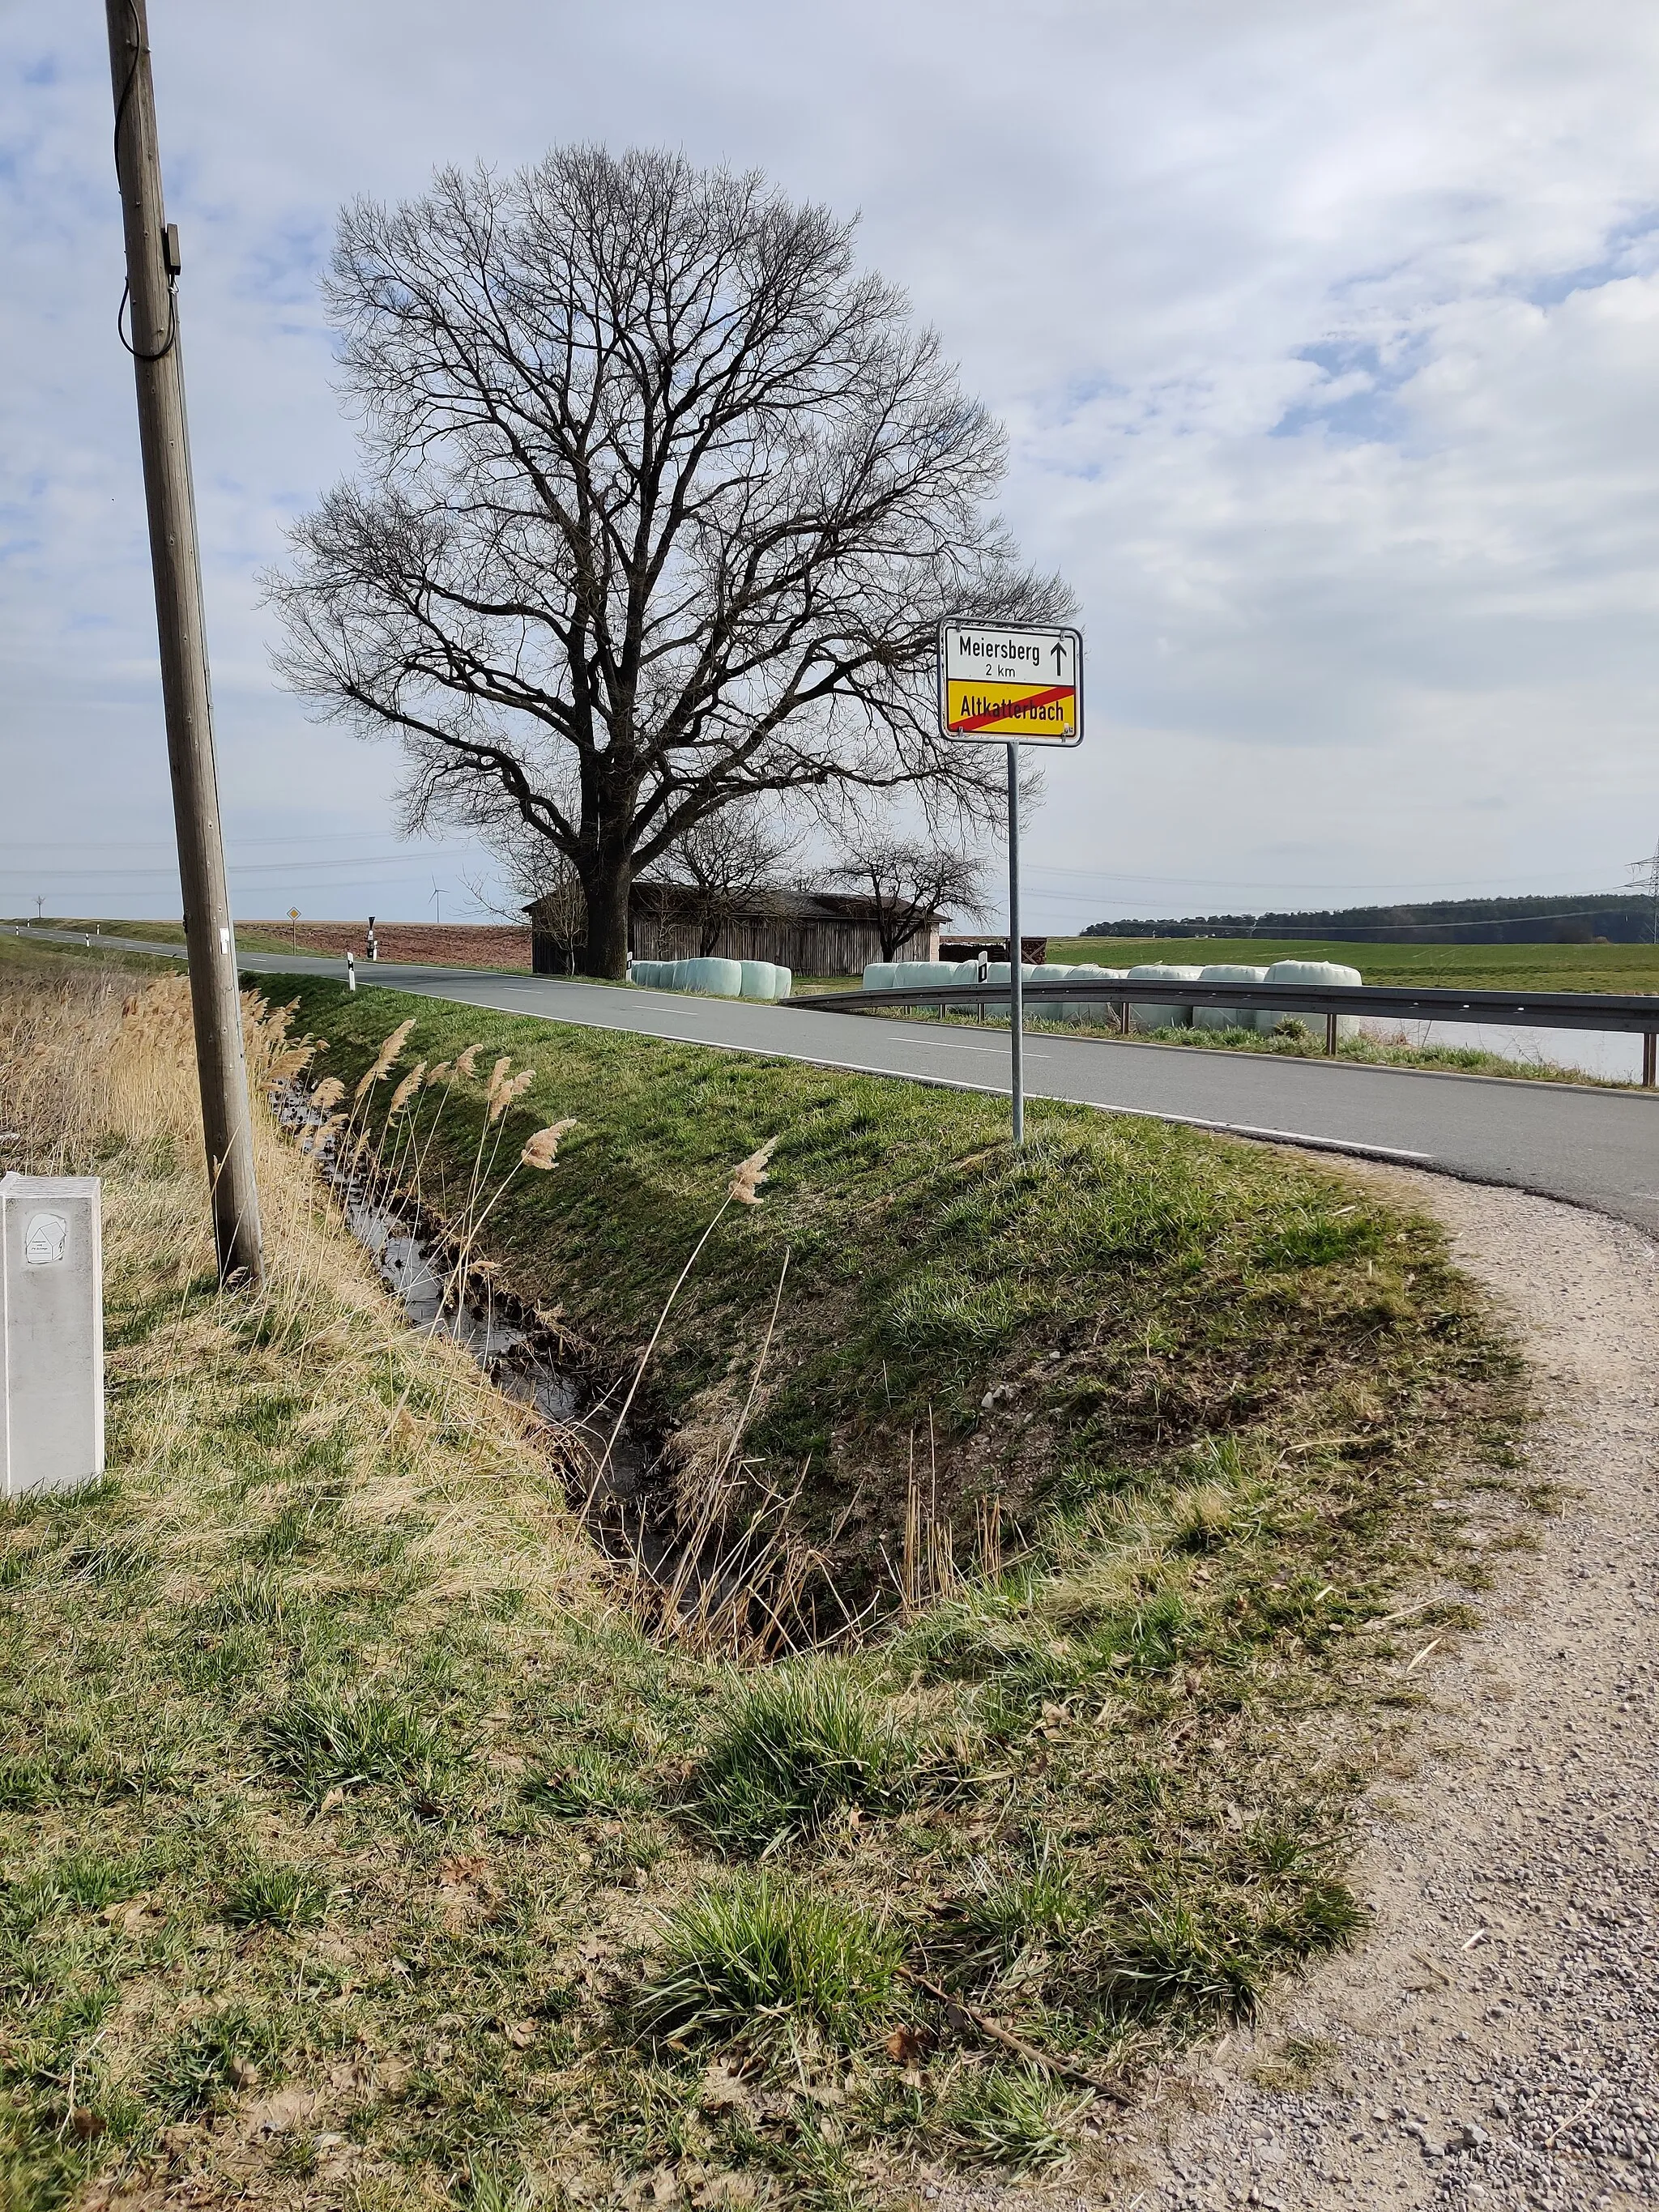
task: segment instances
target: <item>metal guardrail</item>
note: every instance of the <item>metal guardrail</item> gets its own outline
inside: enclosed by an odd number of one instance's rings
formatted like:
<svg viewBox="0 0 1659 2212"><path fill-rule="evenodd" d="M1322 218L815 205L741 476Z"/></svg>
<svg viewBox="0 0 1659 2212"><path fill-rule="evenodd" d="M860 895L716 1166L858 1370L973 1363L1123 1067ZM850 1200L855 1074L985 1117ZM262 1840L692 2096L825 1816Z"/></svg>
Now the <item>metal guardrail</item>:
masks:
<svg viewBox="0 0 1659 2212"><path fill-rule="evenodd" d="M1327 1051L1335 1051L1339 1017L1409 1018L1640 1035L1644 1039L1643 1085L1655 1088L1659 995L1560 992L1530 993L1431 988L1182 981L1166 979L1060 978L1023 982L1026 1008L1039 1012L1045 1004L1097 1002L1115 1014L1121 1030L1127 1032L1131 1006L1139 1002L1259 1009L1325 1017ZM782 1002L800 1008L869 1013L900 1007L943 1010L1007 1006L1009 985L988 983L800 994Z"/></svg>

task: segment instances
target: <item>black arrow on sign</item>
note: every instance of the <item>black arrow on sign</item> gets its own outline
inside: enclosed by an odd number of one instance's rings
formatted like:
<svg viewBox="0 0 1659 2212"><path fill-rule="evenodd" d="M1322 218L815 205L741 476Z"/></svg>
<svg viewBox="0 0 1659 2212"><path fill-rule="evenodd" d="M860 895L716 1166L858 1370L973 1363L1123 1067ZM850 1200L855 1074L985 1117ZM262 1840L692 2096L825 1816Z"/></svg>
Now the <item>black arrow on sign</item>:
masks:
<svg viewBox="0 0 1659 2212"><path fill-rule="evenodd" d="M1056 662L1057 672L1062 670L1066 665L1066 653L1065 646L1057 640L1051 649Z"/></svg>

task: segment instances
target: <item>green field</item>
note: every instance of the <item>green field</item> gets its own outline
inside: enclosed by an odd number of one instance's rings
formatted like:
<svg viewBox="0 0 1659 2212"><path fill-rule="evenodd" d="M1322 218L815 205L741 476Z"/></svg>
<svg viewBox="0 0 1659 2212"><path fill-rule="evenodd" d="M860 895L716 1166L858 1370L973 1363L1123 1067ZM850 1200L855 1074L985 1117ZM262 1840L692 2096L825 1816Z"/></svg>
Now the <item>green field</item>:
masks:
<svg viewBox="0 0 1659 2212"><path fill-rule="evenodd" d="M1285 959L1328 960L1358 968L1367 982L1450 988L1629 993L1659 993L1659 946L1643 945L1460 945L1425 944L1399 945L1239 938L1142 939L1056 937L1049 940L1048 959L1054 963L1121 967L1155 963L1198 966L1223 963L1264 966Z"/></svg>
<svg viewBox="0 0 1659 2212"><path fill-rule="evenodd" d="M1121 967L1148 963L1267 965L1282 959L1330 960L1358 968L1367 982L1474 988L1659 993L1659 946L1645 945L1464 945L1361 944L1257 938L1136 939L1053 937L1048 955L1051 963ZM47 927L107 932L159 944L183 943L183 929L178 922L48 919ZM238 945L249 951L283 951L291 949L286 938L240 930ZM850 988L857 977L797 976L797 989Z"/></svg>
<svg viewBox="0 0 1659 2212"><path fill-rule="evenodd" d="M106 934L160 945L183 945L185 940L182 922L169 921L131 921L117 919L45 916L39 926L47 928ZM252 933L239 924L237 939L239 949L262 951L285 951L292 949L289 939L270 933Z"/></svg>

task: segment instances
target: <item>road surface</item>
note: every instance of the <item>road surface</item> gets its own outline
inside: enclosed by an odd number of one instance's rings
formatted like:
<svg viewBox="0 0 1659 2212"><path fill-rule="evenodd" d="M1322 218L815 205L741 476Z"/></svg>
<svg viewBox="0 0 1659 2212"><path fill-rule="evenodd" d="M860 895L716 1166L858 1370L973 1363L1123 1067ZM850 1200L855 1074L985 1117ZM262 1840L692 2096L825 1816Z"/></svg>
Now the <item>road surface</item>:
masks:
<svg viewBox="0 0 1659 2212"><path fill-rule="evenodd" d="M1553 1196L1625 1219L1659 1235L1659 1093L1620 1091L1070 1036L1040 1031L1026 1039L1027 1097L1060 1099L1268 1140L1371 1156ZM886 1019L481 970L359 963L360 982L525 1016L1002 1094L1008 1090L1007 1037L924 1019ZM343 976L340 958L240 951L245 972ZM111 946L153 953L181 949L108 937ZM80 934L41 931L20 933L81 944Z"/></svg>

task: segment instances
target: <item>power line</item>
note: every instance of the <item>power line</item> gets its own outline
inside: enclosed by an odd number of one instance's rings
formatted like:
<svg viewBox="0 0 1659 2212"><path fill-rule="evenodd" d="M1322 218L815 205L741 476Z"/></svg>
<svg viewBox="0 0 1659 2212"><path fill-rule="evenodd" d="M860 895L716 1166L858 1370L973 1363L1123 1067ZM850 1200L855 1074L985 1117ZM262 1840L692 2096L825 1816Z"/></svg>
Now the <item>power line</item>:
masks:
<svg viewBox="0 0 1659 2212"><path fill-rule="evenodd" d="M0 841L0 854L9 852L33 854L42 851L113 852L172 852L168 841L127 839L107 841L39 838L22 841ZM239 850L343 842L362 844L371 833L356 830L340 833L291 833L281 836L238 837L232 840ZM392 858L405 853L421 860L473 849L467 846L416 846L403 840L395 840L392 850L381 857Z"/></svg>
<svg viewBox="0 0 1659 2212"><path fill-rule="evenodd" d="M1643 891L1651 901L1650 941L1659 945L1659 842L1653 854L1627 864L1627 876L1631 880L1631 887Z"/></svg>

